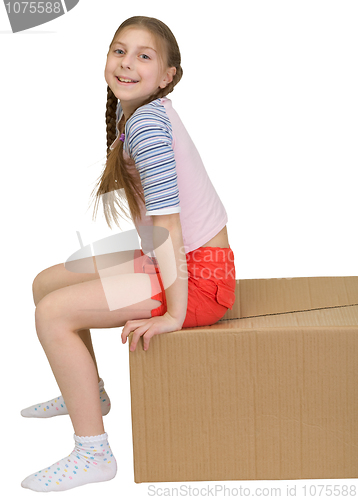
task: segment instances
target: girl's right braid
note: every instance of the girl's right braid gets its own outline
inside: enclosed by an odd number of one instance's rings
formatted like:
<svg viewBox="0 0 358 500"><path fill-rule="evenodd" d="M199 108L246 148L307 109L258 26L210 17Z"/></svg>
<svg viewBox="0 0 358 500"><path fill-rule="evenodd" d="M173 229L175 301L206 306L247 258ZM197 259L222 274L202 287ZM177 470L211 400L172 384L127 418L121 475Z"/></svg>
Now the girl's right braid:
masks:
<svg viewBox="0 0 358 500"><path fill-rule="evenodd" d="M116 111L118 102L117 98L112 91L108 85L107 90L106 117L106 122L107 144L107 156L109 153L111 144L115 141L116 137Z"/></svg>
<svg viewBox="0 0 358 500"><path fill-rule="evenodd" d="M110 152L110 147L113 143L117 137L116 118L116 113L118 102L117 98L112 91L108 85L107 87L106 119L107 145L107 156ZM168 84L165 88L160 90L156 95L148 99L148 103L154 98L160 98L170 93L181 78L183 73L181 66L177 67L177 71L173 78L173 81Z"/></svg>

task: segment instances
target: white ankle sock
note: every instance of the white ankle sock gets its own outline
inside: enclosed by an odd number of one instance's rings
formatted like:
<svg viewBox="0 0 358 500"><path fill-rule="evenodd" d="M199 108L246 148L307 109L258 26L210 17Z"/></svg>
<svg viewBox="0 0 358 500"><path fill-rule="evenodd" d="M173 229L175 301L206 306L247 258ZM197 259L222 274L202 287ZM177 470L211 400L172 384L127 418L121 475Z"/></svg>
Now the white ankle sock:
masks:
<svg viewBox="0 0 358 500"><path fill-rule="evenodd" d="M68 411L64 400L63 399L62 395L47 402L31 406L21 411L21 415L24 417L33 418L48 418L61 415L68 415ZM100 379L99 386L99 394L101 402L102 415L104 416L108 414L110 410L111 405L110 400L104 388L104 383L102 379Z"/></svg>
<svg viewBox="0 0 358 500"><path fill-rule="evenodd" d="M81 437L74 435L75 443L75 447L70 455L55 463L49 467L31 475L24 479L20 486L36 491L46 492L53 491L63 491L90 483L97 482L107 481L115 477L117 469L117 464L108 442L108 435L105 433L99 436Z"/></svg>

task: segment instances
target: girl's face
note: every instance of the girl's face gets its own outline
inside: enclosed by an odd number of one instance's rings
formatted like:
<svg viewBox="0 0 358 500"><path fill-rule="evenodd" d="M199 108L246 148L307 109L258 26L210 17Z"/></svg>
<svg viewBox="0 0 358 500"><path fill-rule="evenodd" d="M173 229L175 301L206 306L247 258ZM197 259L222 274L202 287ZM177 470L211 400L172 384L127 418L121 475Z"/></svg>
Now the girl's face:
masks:
<svg viewBox="0 0 358 500"><path fill-rule="evenodd" d="M123 30L117 35L112 44L107 56L107 61L105 69L105 79L115 96L120 100L124 115L126 118L151 95L155 93L159 88L164 88L171 82L176 71L176 68L166 68L161 61L154 38L149 31L140 28L132 27L128 27Z"/></svg>

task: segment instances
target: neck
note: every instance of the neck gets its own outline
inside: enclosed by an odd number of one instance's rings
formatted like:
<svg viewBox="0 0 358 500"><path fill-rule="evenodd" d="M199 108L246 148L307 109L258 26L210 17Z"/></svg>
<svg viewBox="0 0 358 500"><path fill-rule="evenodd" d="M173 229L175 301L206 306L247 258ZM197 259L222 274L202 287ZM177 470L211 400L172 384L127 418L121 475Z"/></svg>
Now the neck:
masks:
<svg viewBox="0 0 358 500"><path fill-rule="evenodd" d="M145 100L141 102L124 102L120 101L124 116L126 121L136 110L144 104L146 103L146 100Z"/></svg>
<svg viewBox="0 0 358 500"><path fill-rule="evenodd" d="M141 102L137 103L133 103L125 102L120 101L120 102L124 117L125 117L125 121L140 107L158 98L157 96L150 96L150 97Z"/></svg>

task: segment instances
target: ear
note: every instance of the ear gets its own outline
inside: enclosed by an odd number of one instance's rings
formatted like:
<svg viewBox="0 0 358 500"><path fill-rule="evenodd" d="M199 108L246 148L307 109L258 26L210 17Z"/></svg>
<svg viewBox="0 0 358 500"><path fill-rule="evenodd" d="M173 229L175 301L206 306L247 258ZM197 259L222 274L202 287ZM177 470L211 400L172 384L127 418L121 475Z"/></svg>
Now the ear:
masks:
<svg viewBox="0 0 358 500"><path fill-rule="evenodd" d="M169 67L159 87L161 88L165 88L168 84L172 82L177 70L176 69L175 67L171 67L170 69Z"/></svg>

